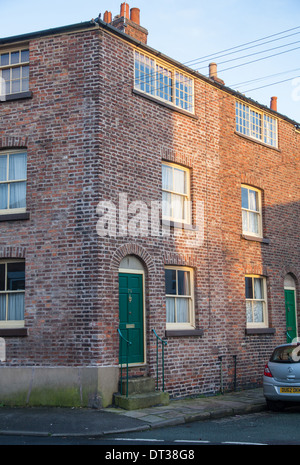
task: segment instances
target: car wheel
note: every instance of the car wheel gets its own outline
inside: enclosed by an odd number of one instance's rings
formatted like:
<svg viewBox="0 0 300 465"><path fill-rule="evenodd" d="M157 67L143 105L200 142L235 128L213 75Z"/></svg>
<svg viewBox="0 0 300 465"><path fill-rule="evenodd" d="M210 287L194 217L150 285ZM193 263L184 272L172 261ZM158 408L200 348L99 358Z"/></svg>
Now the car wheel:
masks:
<svg viewBox="0 0 300 465"><path fill-rule="evenodd" d="M273 411L277 411L278 412L284 410L285 405L284 404L284 403L279 401L275 401L267 399L266 401L268 409Z"/></svg>

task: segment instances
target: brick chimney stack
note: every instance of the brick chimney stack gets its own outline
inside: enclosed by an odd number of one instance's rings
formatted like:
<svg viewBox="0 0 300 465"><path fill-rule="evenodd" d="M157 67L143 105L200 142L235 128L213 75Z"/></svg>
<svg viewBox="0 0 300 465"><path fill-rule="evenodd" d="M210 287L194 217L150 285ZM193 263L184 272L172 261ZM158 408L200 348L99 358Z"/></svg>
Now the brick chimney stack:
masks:
<svg viewBox="0 0 300 465"><path fill-rule="evenodd" d="M120 14L116 16L112 20L112 14L107 11L104 14L104 21L118 29L137 40L143 43L147 44L147 39L148 33L147 29L140 26L140 8L129 8L129 3L123 2L120 7Z"/></svg>
<svg viewBox="0 0 300 465"><path fill-rule="evenodd" d="M209 78L218 83L223 85L225 84L223 80L218 77L217 72L217 64L215 63L210 63L209 66Z"/></svg>
<svg viewBox="0 0 300 465"><path fill-rule="evenodd" d="M275 111L277 111L277 97L271 97L270 108Z"/></svg>

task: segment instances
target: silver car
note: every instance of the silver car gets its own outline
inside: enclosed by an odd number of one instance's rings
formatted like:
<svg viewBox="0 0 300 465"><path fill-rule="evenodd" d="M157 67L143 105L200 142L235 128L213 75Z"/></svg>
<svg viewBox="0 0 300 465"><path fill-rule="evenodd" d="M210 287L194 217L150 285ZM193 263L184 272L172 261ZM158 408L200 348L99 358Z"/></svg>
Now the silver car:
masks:
<svg viewBox="0 0 300 465"><path fill-rule="evenodd" d="M268 362L265 367L263 378L263 390L267 405L272 410L281 410L286 406L290 406L296 403L300 403L300 342L281 345L275 348Z"/></svg>

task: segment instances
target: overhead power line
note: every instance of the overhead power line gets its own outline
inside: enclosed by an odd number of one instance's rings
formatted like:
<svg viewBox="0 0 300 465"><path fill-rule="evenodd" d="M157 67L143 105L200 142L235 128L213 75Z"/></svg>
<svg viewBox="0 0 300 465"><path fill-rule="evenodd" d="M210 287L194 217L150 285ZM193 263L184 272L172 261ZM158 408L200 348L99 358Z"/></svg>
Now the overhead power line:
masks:
<svg viewBox="0 0 300 465"><path fill-rule="evenodd" d="M227 52L255 43L259 42L263 40L271 38L297 29L300 29L300 26L296 26L298 27L293 28L274 34L252 41L222 50L218 52L204 56L188 61L182 64L184 64L192 67L192 63L196 62L199 60L209 59L221 53Z"/></svg>
<svg viewBox="0 0 300 465"><path fill-rule="evenodd" d="M245 81L239 82L240 83L229 84L229 87L234 87L242 85L247 84L254 82L261 81L267 79L284 74L300 71L300 68L296 68L296 69L285 71L279 73L275 73L270 75L264 76L257 78Z"/></svg>
<svg viewBox="0 0 300 465"><path fill-rule="evenodd" d="M262 44L254 45L249 47L243 48L239 50L227 53L214 57L214 60L216 60L225 56L226 56L242 52L243 51L258 47L273 42L284 39L285 38L290 37L295 35L300 34L300 31L295 33L275 39L261 43ZM208 60L206 59L207 60L203 60L197 61L196 59L194 65L196 64L200 64L206 62L206 64ZM263 53L261 52L256 52L259 53Z"/></svg>
<svg viewBox="0 0 300 465"><path fill-rule="evenodd" d="M268 84L258 87L250 89L248 89L242 92L249 92L260 89L274 85L286 82L300 77L298 76L294 76L294 77L283 80Z"/></svg>
<svg viewBox="0 0 300 465"><path fill-rule="evenodd" d="M234 58L220 62L217 64L219 65L230 62L239 60L245 58L263 53L285 47L299 43L300 43L300 41L296 41L291 43L282 45L275 47L250 54L239 57ZM200 67L202 68L197 68L198 70L200 69L204 69L204 67Z"/></svg>
<svg viewBox="0 0 300 465"><path fill-rule="evenodd" d="M250 64L276 56L293 51L299 49L300 47L295 47L295 48L288 50L284 51L274 54L264 57L254 60L246 62L247 63L242 63L238 65L233 66L225 69L221 69L222 72L224 72L232 69Z"/></svg>

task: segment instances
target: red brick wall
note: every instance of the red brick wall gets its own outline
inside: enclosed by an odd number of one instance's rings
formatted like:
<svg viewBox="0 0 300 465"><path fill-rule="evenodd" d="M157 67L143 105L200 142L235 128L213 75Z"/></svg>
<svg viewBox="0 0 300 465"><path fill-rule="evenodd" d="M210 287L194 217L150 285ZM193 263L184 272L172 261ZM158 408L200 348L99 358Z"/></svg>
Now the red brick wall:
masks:
<svg viewBox="0 0 300 465"><path fill-rule="evenodd" d="M135 254L143 260L146 276L146 312L147 365L131 370L132 374L155 374L155 343L152 328L162 337L165 331L165 300L164 265L184 265L193 267L195 280L195 326L204 330L203 336L169 337L165 351L165 388L174 396L214 392L220 389L220 355L223 363L224 388L232 389L234 380L234 355L237 355L237 371L238 387L260 384L265 360L274 345L284 340L285 319L283 285L284 275L291 270L299 280L299 261L295 252L299 246L296 211L299 207L299 137L289 123L279 120L279 151L235 135L234 97L203 80L195 81L195 119L133 93L133 50L130 44L102 30L81 33L40 38L30 42L30 87L33 99L1 103L0 140L3 146L16 146L21 139L28 150L28 180L27 201L30 221L0 222L0 256L14 256L20 248L26 260L26 324L30 334L25 338L7 338L7 365L118 365L118 269L121 259L128 254ZM180 238L153 237L149 233L139 237L98 237L96 206L102 199L118 205L119 193L126 193L130 202L136 200L144 202L161 201L161 160L182 164L192 169L192 201L204 204L203 240L194 245L195 231L185 231ZM276 327L276 335L245 335L246 319L244 287L244 274L258 269L268 277L270 327ZM265 231L270 245L241 239L241 211L240 186L243 181L263 189ZM200 222L193 210L193 224Z"/></svg>

